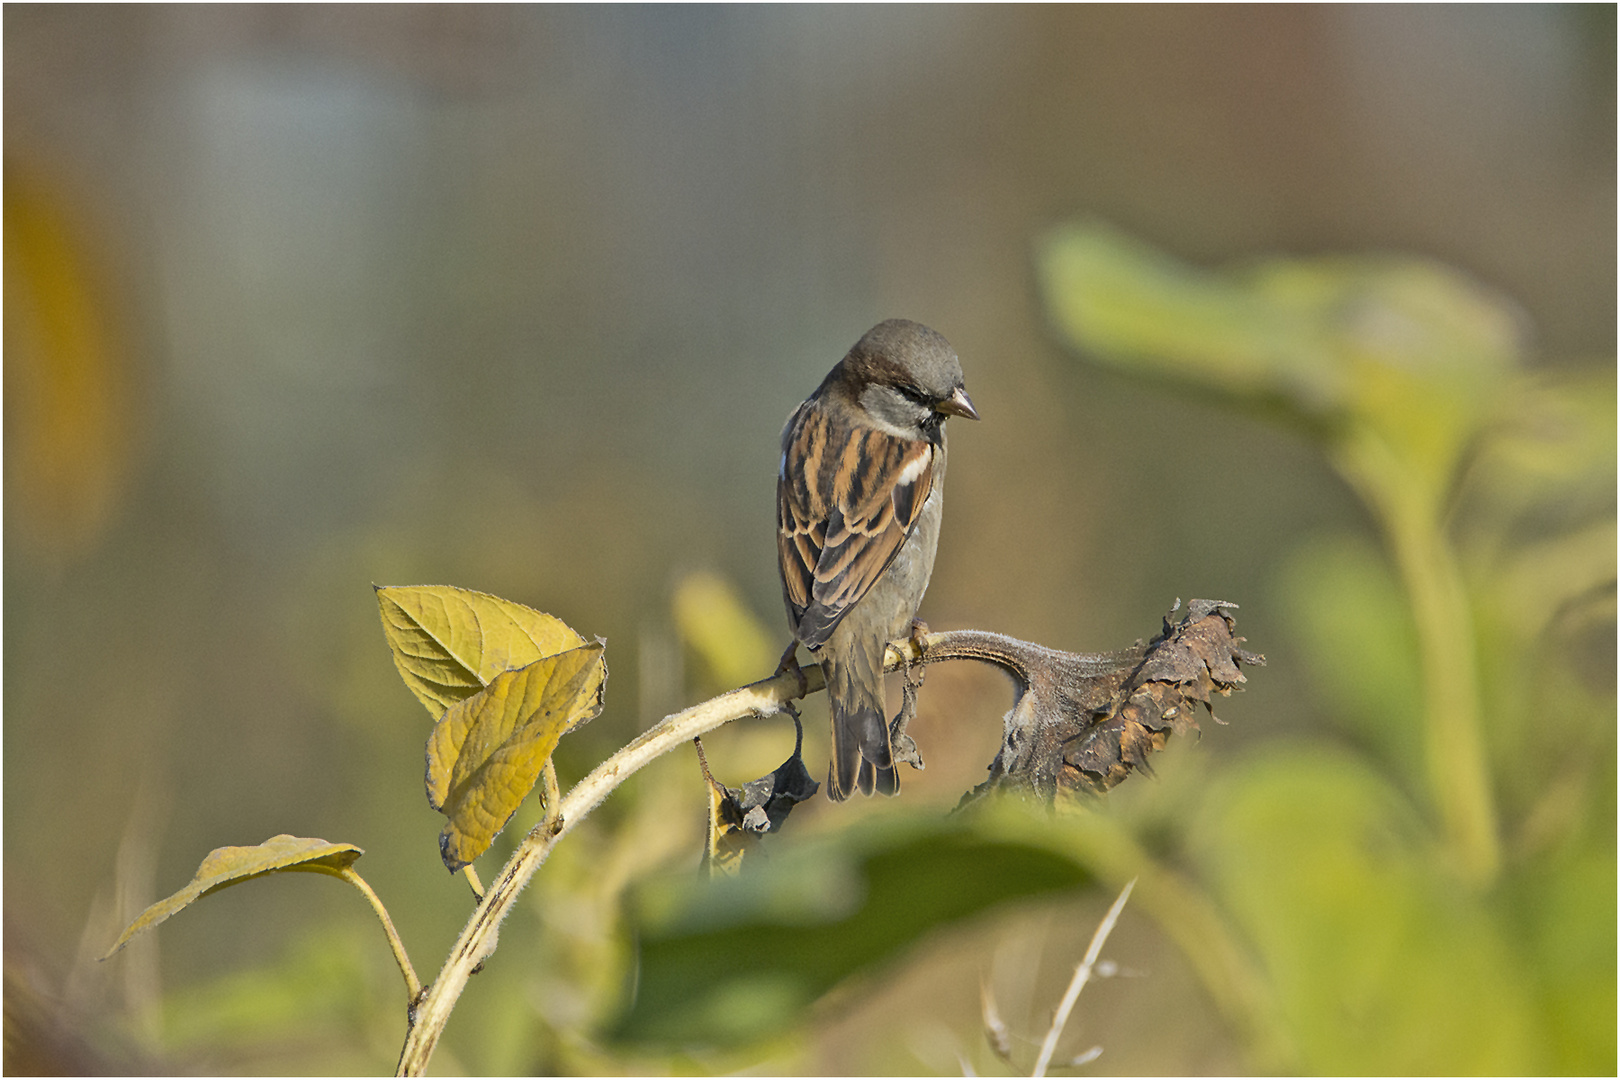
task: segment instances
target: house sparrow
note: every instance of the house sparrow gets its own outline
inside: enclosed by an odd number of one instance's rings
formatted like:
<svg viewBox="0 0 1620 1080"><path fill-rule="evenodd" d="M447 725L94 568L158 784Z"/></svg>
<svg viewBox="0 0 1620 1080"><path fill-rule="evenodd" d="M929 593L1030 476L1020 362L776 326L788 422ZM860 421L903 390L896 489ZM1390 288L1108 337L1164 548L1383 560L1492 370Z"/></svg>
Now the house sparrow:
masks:
<svg viewBox="0 0 1620 1080"><path fill-rule="evenodd" d="M870 329L789 418L783 430L777 501L779 567L793 640L784 665L802 643L820 658L829 694L832 734L828 795L840 802L856 789L896 794L899 784L884 714L883 660L886 643L907 636L929 581L936 553L946 461L945 419L950 415L979 419L964 389L959 359L942 334L914 322L893 318Z"/></svg>

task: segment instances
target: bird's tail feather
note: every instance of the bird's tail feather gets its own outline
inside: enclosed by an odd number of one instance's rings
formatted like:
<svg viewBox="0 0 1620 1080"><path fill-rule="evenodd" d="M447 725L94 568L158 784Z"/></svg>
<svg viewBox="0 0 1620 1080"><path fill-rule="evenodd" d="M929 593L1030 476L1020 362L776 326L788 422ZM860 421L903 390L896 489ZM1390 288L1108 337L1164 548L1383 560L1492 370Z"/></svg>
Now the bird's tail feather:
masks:
<svg viewBox="0 0 1620 1080"><path fill-rule="evenodd" d="M821 659L827 682L832 733L832 748L827 794L836 801L842 801L857 789L868 795L875 791L889 796L899 792L899 779L894 765L882 697L881 652L877 663L859 647L846 657L835 657L828 651Z"/></svg>
<svg viewBox="0 0 1620 1080"><path fill-rule="evenodd" d="M899 787L898 772L893 765L881 768L863 758L860 763L857 778L857 787L864 795L871 795L874 791L887 796L898 795Z"/></svg>

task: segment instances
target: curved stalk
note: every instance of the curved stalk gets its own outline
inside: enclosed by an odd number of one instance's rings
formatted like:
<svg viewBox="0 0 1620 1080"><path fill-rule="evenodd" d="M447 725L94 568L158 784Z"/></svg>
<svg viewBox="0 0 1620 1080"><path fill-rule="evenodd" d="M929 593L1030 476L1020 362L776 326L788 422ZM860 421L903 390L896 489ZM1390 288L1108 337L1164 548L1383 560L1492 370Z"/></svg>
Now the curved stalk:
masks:
<svg viewBox="0 0 1620 1080"><path fill-rule="evenodd" d="M471 974L496 949L498 928L523 888L547 858L554 845L631 775L664 753L733 720L776 713L788 701L825 687L819 666L803 669L804 683L790 671L728 693L668 717L621 749L575 785L525 838L491 885L452 949L440 974L410 1013L410 1026L395 1074L402 1076L421 1075Z"/></svg>
<svg viewBox="0 0 1620 1080"><path fill-rule="evenodd" d="M360 891L368 900L382 924L386 936L406 984L409 1001L414 1003L422 994L422 986L404 948L403 944L385 907L378 896L350 865L337 871L337 875Z"/></svg>
<svg viewBox="0 0 1620 1080"><path fill-rule="evenodd" d="M1423 684L1425 766L1431 795L1448 847L1463 878L1478 886L1488 885L1500 871L1501 848L1481 721L1481 702L1472 609L1455 554L1443 530L1438 498L1374 433L1358 431L1337 452L1336 464L1379 518L1409 597L1418 637Z"/></svg>

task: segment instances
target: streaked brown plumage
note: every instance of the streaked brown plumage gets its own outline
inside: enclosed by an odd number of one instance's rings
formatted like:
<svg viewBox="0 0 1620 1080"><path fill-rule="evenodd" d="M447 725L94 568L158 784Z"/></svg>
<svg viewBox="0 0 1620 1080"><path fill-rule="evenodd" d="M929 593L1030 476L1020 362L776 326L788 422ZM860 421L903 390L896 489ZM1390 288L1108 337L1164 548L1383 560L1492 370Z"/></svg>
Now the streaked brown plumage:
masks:
<svg viewBox="0 0 1620 1080"><path fill-rule="evenodd" d="M827 678L834 741L827 793L839 801L856 789L894 794L898 789L883 702L882 660L885 644L906 636L930 579L937 541L946 461L944 421L949 414L976 419L954 350L938 332L906 320L888 320L869 331L789 418L783 432L777 503L779 565L789 620L796 640L817 654Z"/></svg>

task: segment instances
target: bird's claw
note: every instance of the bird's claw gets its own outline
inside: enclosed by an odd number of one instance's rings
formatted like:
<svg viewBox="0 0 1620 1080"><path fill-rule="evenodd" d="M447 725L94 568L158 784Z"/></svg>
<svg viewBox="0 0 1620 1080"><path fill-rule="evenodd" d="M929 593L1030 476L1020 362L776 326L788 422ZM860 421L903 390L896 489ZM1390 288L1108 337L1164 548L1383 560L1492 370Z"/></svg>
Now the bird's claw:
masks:
<svg viewBox="0 0 1620 1080"><path fill-rule="evenodd" d="M792 672L796 677L798 684L798 692L794 697L803 698L808 692L808 680L797 659L798 640L792 640L784 653L774 675L779 676L786 672Z"/></svg>
<svg viewBox="0 0 1620 1080"><path fill-rule="evenodd" d="M901 661L903 681L901 709L889 727L892 761L906 763L919 770L925 767L914 739L906 733L906 728L915 716L917 691L922 684L921 672L922 665L912 663L906 654L902 653ZM920 671L914 682L911 673L914 666ZM927 633L925 625L922 632Z"/></svg>
<svg viewBox="0 0 1620 1080"><path fill-rule="evenodd" d="M929 633L929 626L921 620L913 619L908 642L914 647L920 657L925 651L925 639ZM913 664L903 658L902 669L907 683L914 689L921 687L926 669L922 663ZM914 666L917 670L917 676L913 684L910 672Z"/></svg>

